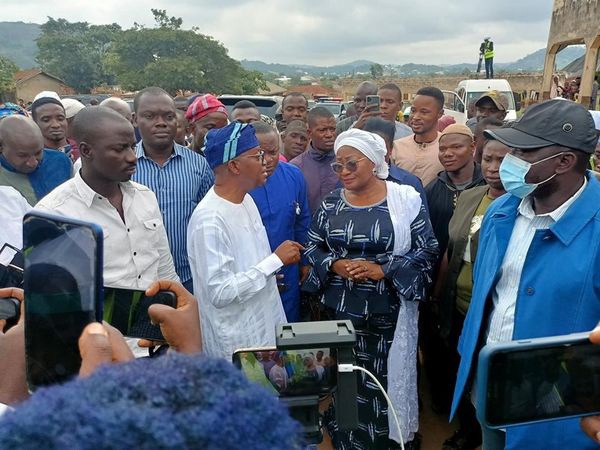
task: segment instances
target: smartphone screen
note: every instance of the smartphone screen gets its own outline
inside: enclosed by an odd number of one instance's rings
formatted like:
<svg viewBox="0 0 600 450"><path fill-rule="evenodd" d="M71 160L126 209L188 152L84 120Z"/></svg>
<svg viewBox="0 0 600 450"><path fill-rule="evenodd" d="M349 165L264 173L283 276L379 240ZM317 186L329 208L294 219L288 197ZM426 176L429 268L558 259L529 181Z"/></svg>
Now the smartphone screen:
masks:
<svg viewBox="0 0 600 450"><path fill-rule="evenodd" d="M233 362L245 375L249 379L267 388L280 396L316 395L330 392L337 382L337 359L329 348L318 348L282 351L273 348L266 349L240 350L235 352L233 356Z"/></svg>
<svg viewBox="0 0 600 450"><path fill-rule="evenodd" d="M578 342L544 347L509 351L500 351L492 355L488 368L488 380L485 412L487 421L490 426L501 426L547 420L565 417L595 414L600 413L600 347L582 339Z"/></svg>
<svg viewBox="0 0 600 450"><path fill-rule="evenodd" d="M366 98L366 110L370 112L379 112L380 110L380 97L377 95L367 95Z"/></svg>
<svg viewBox="0 0 600 450"><path fill-rule="evenodd" d="M25 215L23 224L25 265L24 278L25 310L25 341L27 382L31 391L39 387L67 381L78 373L81 363L77 341L86 325L102 318L101 307L102 233L99 226L34 212Z"/></svg>
<svg viewBox="0 0 600 450"><path fill-rule="evenodd" d="M165 340L158 325L153 325L148 314L148 309L151 304L164 304L176 309L176 297L174 293L169 291L161 291L154 296L150 297L146 296L144 291L123 289L118 288L104 287L104 319L120 331L126 336L161 341Z"/></svg>

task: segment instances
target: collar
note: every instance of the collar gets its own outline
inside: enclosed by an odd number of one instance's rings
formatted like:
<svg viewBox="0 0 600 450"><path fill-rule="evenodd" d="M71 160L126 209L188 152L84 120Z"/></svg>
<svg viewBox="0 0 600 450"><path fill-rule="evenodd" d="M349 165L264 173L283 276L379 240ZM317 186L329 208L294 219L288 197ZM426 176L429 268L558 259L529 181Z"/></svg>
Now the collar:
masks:
<svg viewBox="0 0 600 450"><path fill-rule="evenodd" d="M76 189L79 195L84 202L89 209L92 205L94 198L101 196L91 188L82 178L78 170L73 179ZM134 190L134 186L130 181L118 183L123 192L130 192Z"/></svg>
<svg viewBox="0 0 600 450"><path fill-rule="evenodd" d="M307 152L312 157L310 158L316 161L325 161L329 159L333 159L335 157L335 153L333 149L329 152L325 152L318 150L313 147L312 142L309 145Z"/></svg>
<svg viewBox="0 0 600 450"><path fill-rule="evenodd" d="M575 193L561 205L554 210L548 213L536 215L532 206L532 196L530 195L522 199L518 207L518 212L528 219L532 219L535 217L550 217L554 222L558 222L563 216L569 208L581 195L585 189L588 183L587 178L584 177L584 182L580 189Z"/></svg>
<svg viewBox="0 0 600 450"><path fill-rule="evenodd" d="M175 157L183 157L183 152L185 147L180 145L173 141L173 151L167 160L169 160ZM136 145L136 149L135 149L137 160L142 158L152 160L146 155L142 139Z"/></svg>
<svg viewBox="0 0 600 450"><path fill-rule="evenodd" d="M465 189L467 189L481 184L484 180L480 163L474 162L475 167L474 168L472 180L469 183ZM451 190L456 190L456 187L446 171L445 170L438 173L438 179L448 186Z"/></svg>

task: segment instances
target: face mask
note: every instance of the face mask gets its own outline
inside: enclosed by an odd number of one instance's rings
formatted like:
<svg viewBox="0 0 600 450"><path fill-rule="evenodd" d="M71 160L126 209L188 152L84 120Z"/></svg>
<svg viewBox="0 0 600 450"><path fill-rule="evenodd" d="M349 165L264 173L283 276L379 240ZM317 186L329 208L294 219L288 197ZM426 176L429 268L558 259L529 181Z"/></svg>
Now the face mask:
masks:
<svg viewBox="0 0 600 450"><path fill-rule="evenodd" d="M550 156L539 161L532 163L527 162L511 154L507 154L502 161L499 171L501 181L506 191L520 198L523 198L532 193L538 186L547 182L556 176L556 173L545 180L538 183L527 183L525 179L532 166L533 166L561 155L565 152L560 153Z"/></svg>

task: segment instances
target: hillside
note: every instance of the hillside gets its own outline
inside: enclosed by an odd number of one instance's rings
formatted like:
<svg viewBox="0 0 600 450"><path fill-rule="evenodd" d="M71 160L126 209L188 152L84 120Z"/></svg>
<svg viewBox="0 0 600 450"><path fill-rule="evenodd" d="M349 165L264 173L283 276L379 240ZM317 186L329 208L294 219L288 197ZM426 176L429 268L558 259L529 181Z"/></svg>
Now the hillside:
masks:
<svg viewBox="0 0 600 450"><path fill-rule="evenodd" d="M35 59L37 52L36 38L40 35L40 25L18 22L0 22L0 54L9 58L23 69L37 66ZM304 74L313 76L330 75L342 76L359 73L370 73L370 67L374 62L366 60L359 60L340 65L322 66L299 64L287 64L269 63L244 59L240 62L245 69L258 71L266 74L284 75L290 77ZM430 74L454 74L476 70L476 60L472 63L450 64L446 65L424 64L409 63L400 65L390 64L384 65L386 73L403 76ZM511 72L528 71L539 71L543 69L545 54L545 49L541 49L511 63L495 63L496 70L506 70ZM584 49L580 46L571 46L558 53L556 67L561 69L584 54Z"/></svg>
<svg viewBox="0 0 600 450"><path fill-rule="evenodd" d="M35 41L40 33L40 26L36 24L25 23L21 22L0 22L0 55L8 57L23 69L33 68L37 66L35 59L38 49Z"/></svg>

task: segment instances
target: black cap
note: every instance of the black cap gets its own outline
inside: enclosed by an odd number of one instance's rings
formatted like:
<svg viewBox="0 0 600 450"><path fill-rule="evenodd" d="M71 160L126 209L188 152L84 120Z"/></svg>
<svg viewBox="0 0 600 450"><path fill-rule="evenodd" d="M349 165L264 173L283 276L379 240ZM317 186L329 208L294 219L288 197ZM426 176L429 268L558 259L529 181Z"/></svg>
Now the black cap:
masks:
<svg viewBox="0 0 600 450"><path fill-rule="evenodd" d="M537 104L528 108L521 118L512 123L510 127L484 131L484 137L497 140L508 146L526 151L554 145L558 145L582 151L589 154L593 153L598 140L592 116L586 108L577 103L567 100L554 99Z"/></svg>

